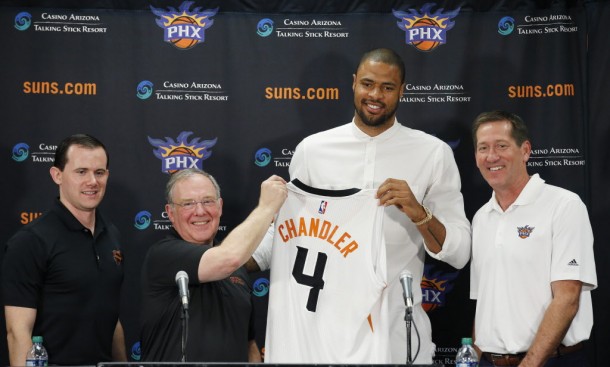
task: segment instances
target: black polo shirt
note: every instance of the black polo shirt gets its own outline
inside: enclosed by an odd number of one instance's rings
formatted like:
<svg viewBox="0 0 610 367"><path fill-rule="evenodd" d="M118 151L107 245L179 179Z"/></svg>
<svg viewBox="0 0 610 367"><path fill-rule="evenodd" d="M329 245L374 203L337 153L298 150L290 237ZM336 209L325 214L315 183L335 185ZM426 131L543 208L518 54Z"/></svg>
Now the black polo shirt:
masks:
<svg viewBox="0 0 610 367"><path fill-rule="evenodd" d="M225 279L218 281L198 283L198 269L201 256L212 246L192 244L181 239L173 229L171 235L151 246L145 258L142 269L142 285L141 340L143 361L180 361L182 354L182 323L181 319L182 307L175 279L177 272L184 271L188 274L190 299L189 308L188 341L186 354L188 362L248 362L248 342L254 339L253 312L251 289L246 270L242 267Z"/></svg>
<svg viewBox="0 0 610 367"><path fill-rule="evenodd" d="M5 305L38 309L33 334L43 336L45 346L49 354L49 364L68 365L89 365L112 360L112 338L119 315L120 294L123 277L122 258L118 230L96 210L95 231L94 235L79 222L60 201L56 200L54 205L49 211L32 223L19 230L7 243L2 270L3 299Z"/></svg>

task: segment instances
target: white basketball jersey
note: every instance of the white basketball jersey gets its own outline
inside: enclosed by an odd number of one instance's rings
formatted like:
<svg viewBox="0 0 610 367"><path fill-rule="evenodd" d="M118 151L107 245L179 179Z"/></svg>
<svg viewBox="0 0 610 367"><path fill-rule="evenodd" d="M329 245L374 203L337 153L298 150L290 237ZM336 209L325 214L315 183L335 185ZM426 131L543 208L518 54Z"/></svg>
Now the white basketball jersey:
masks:
<svg viewBox="0 0 610 367"><path fill-rule="evenodd" d="M360 190L356 189L335 191L317 189L306 186L297 180L293 180L288 186L288 198L277 215L272 253L268 312L265 347L265 363L390 363L387 303L384 290L387 286L385 245L382 232L383 208L375 197L375 190Z"/></svg>

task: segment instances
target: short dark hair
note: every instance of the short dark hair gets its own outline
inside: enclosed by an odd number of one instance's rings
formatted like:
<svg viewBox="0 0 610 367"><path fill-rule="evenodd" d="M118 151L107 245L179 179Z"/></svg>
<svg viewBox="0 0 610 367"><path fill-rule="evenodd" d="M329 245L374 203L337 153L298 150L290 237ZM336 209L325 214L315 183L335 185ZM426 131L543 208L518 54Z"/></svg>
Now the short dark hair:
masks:
<svg viewBox="0 0 610 367"><path fill-rule="evenodd" d="M511 136L515 141L518 146L521 146L525 141L530 140L527 126L521 117L514 113L500 110L494 110L496 111L484 112L478 115L475 119L472 128L472 136L474 145L476 150L477 140L476 134L479 128L482 124L491 122L506 121L512 125Z"/></svg>
<svg viewBox="0 0 610 367"><path fill-rule="evenodd" d="M81 146L87 148L92 149L100 147L104 149L107 159L106 169L109 167L109 156L106 148L103 143L94 137L90 135L86 134L74 134L62 140L59 144L55 152L54 161L53 166L58 168L63 171L67 163L67 153L70 147L74 145Z"/></svg>
<svg viewBox="0 0 610 367"><path fill-rule="evenodd" d="M212 183L215 189L216 195L216 199L220 198L220 187L218 183L214 177L210 174L198 168L189 168L180 170L172 174L166 185L166 202L169 204L173 204L173 190L175 185L179 182L185 179L196 175L200 175L208 178Z"/></svg>
<svg viewBox="0 0 610 367"><path fill-rule="evenodd" d="M394 51L390 49L386 48L377 48L367 52L362 56L360 61L356 70L356 74L362 64L368 61L374 61L381 62L385 64L397 67L399 70L401 83L405 83L405 66L404 62L400 56Z"/></svg>

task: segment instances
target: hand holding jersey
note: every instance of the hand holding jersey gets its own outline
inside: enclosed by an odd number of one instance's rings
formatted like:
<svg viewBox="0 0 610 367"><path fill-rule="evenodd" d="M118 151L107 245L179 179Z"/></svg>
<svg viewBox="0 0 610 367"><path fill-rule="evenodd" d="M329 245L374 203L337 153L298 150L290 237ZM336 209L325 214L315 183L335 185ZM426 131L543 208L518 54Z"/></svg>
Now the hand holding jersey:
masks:
<svg viewBox="0 0 610 367"><path fill-rule="evenodd" d="M442 249L443 244L446 236L446 229L444 225L433 216L429 209L419 203L412 191L407 181L390 178L384 181L377 191L377 196L380 201L380 205L388 206L392 205L397 207L401 211L415 224L423 237L426 246L432 253L439 253Z"/></svg>
<svg viewBox="0 0 610 367"><path fill-rule="evenodd" d="M389 332L387 304L384 300L384 290L387 286L385 245L382 232L383 208L374 197L375 190L322 190L308 187L295 180L287 184L288 199L279 211L275 224L275 235L272 249L270 294L265 349L265 361L272 363L389 363Z"/></svg>
<svg viewBox="0 0 610 367"><path fill-rule="evenodd" d="M392 178L388 178L378 188L376 197L379 199L381 205L387 206L394 205L408 216L413 222L417 222L412 218L417 218L421 217L422 207L415 197L408 183L404 180L400 180Z"/></svg>
<svg viewBox="0 0 610 367"><path fill-rule="evenodd" d="M297 179L309 186L332 190L354 187L374 190L386 206L375 205L383 210L384 223L383 236L387 253L386 269L388 286L386 290L390 333L391 363L404 363L406 356L406 329L403 319L405 307L398 275L406 268L413 274L413 284L419 285L423 276L425 254L458 268L464 267L470 256L470 224L465 215L459 173L451 148L436 137L401 125L396 119L396 111L405 86L405 68L400 56L388 49L377 49L366 53L361 59L355 74L353 83L355 114L351 123L311 135L302 140L296 148L289 169L291 179ZM413 322L417 324L420 338L413 341L413 349L421 349L414 363L431 364L435 346L432 342L430 321L421 305L422 299L421 287L413 286ZM271 246L264 241L252 256L261 270L271 267ZM332 329L335 324L329 324L326 329ZM362 226L370 220L363 220Z"/></svg>

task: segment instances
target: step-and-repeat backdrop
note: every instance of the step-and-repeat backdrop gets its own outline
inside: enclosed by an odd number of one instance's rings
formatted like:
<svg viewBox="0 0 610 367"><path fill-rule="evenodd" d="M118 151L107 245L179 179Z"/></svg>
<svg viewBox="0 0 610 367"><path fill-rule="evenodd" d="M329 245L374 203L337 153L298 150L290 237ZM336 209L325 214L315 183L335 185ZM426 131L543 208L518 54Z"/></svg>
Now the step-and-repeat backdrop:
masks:
<svg viewBox="0 0 610 367"><path fill-rule="evenodd" d="M397 51L407 63L407 84L399 103L398 118L402 124L433 134L447 142L453 149L460 170L467 214L470 219L492 193L475 166L470 129L471 122L479 112L502 108L520 114L529 124L534 149L528 168L548 181L578 193L589 207L594 228L599 289L594 292L595 322L590 352L601 367L605 361L601 350L609 340L607 271L610 257L606 242L608 236L610 153L606 145L610 134L609 76L610 54L610 5L605 2L495 2L356 1L333 5L323 1L281 1L263 6L254 1L178 1L117 3L100 1L84 7L77 2L47 2L25 6L16 1L0 2L0 122L0 159L2 204L0 234L2 246L15 231L44 213L58 192L48 173L58 141L68 135L84 131L105 142L111 157L111 174L106 197L101 207L122 231L126 273L122 314L130 360L139 361L139 274L143 256L151 244L164 236L171 227L164 209L164 186L171 171L197 165L216 176L222 188L225 205L219 233L222 238L246 217L257 201L260 182L274 173L288 178L288 166L297 143L307 135L348 122L353 117L352 75L363 51L386 46ZM422 288L425 308L431 318L438 361L451 366L461 337L470 335L475 305L468 299L469 267L459 270L427 258ZM258 344L263 348L269 280L268 272L251 274L257 312ZM7 365L4 325L0 325L0 364Z"/></svg>

